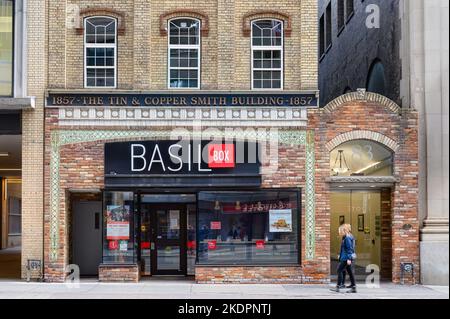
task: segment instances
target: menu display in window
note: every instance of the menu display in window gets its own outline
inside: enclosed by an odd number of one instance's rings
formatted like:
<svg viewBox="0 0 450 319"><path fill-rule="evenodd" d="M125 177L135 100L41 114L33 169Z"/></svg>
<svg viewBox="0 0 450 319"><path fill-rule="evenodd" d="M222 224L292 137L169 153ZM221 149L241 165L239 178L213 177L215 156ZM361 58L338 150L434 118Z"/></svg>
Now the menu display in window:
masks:
<svg viewBox="0 0 450 319"><path fill-rule="evenodd" d="M293 228L292 227L292 209L282 209L280 210L270 210L269 212L269 216L270 232L273 233L288 232L292 232Z"/></svg>

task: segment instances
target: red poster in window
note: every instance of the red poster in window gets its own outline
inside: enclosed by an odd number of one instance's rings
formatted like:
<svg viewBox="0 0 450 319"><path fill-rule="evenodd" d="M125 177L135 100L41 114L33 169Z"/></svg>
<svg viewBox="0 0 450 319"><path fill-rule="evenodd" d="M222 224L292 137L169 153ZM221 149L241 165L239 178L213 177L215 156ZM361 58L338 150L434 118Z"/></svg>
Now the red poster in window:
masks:
<svg viewBox="0 0 450 319"><path fill-rule="evenodd" d="M235 148L234 144L208 144L208 155L209 153L208 164L209 168L235 168Z"/></svg>
<svg viewBox="0 0 450 319"><path fill-rule="evenodd" d="M221 230L221 222L219 221L213 221L212 220L210 229L213 230Z"/></svg>
<svg viewBox="0 0 450 319"><path fill-rule="evenodd" d="M195 249L196 247L196 242L194 241L188 241L187 244L187 248L190 249Z"/></svg>
<svg viewBox="0 0 450 319"><path fill-rule="evenodd" d="M216 240L212 240L208 242L208 249L211 250L216 250L217 246L217 242Z"/></svg>
<svg viewBox="0 0 450 319"><path fill-rule="evenodd" d="M256 243L256 249L264 249L265 247L265 241L263 240L257 240Z"/></svg>
<svg viewBox="0 0 450 319"><path fill-rule="evenodd" d="M142 242L141 245L141 249L150 249L150 242Z"/></svg>
<svg viewBox="0 0 450 319"><path fill-rule="evenodd" d="M110 241L109 242L109 246L108 244L109 250L117 250L119 246L118 243L118 241L114 240Z"/></svg>

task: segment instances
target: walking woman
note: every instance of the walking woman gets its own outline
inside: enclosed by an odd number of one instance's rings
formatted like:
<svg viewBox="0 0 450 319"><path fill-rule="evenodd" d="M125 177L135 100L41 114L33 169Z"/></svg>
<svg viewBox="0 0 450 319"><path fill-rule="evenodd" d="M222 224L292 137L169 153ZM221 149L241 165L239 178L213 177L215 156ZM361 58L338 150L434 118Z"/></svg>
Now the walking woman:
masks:
<svg viewBox="0 0 450 319"><path fill-rule="evenodd" d="M345 284L344 281L344 271L348 274L350 278L351 284L350 290L346 292L353 293L357 293L356 286L352 265L356 256L355 251L355 240L351 232L351 225L347 224L344 224L339 227L339 234L342 238L342 239L339 257L339 265L337 270L338 274L338 280L336 288L330 290L334 292L339 292L341 287Z"/></svg>

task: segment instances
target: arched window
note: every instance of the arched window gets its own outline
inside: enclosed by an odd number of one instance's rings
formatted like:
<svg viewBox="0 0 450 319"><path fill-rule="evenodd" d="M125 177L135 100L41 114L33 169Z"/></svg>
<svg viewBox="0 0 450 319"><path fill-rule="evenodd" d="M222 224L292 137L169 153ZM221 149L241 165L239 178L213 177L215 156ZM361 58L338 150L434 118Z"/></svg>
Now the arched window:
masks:
<svg viewBox="0 0 450 319"><path fill-rule="evenodd" d="M353 140L341 144L330 153L330 163L331 175L336 176L392 176L393 172L393 154L390 150L379 143L368 140Z"/></svg>
<svg viewBox="0 0 450 319"><path fill-rule="evenodd" d="M90 17L85 19L85 88L96 87L115 88L117 74L116 70L117 64L117 22L115 18L100 16L95 17Z"/></svg>
<svg viewBox="0 0 450 319"><path fill-rule="evenodd" d="M385 95L386 93L386 85L385 70L384 66L381 61L377 59L373 63L370 68L367 80L367 85L366 87L368 92L379 93L377 94Z"/></svg>
<svg viewBox="0 0 450 319"><path fill-rule="evenodd" d="M169 66L168 87L172 89L177 88L191 88L200 89L200 21L196 19L186 18L177 18L169 21Z"/></svg>
<svg viewBox="0 0 450 319"><path fill-rule="evenodd" d="M283 89L283 22L278 20L257 20L252 22L252 47L252 89Z"/></svg>

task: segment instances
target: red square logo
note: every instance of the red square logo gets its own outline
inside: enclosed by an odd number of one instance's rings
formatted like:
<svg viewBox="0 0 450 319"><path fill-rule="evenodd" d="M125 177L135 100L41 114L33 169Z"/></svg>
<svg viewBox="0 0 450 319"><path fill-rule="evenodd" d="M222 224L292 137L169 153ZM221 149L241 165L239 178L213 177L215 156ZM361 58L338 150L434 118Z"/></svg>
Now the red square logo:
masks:
<svg viewBox="0 0 450 319"><path fill-rule="evenodd" d="M211 250L216 250L217 248L217 241L215 240L212 240L208 241L208 249Z"/></svg>
<svg viewBox="0 0 450 319"><path fill-rule="evenodd" d="M208 144L208 152L209 156L208 161L208 168L235 168L235 144Z"/></svg>

